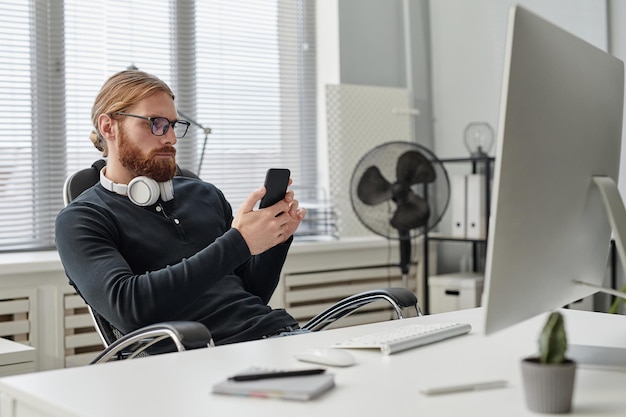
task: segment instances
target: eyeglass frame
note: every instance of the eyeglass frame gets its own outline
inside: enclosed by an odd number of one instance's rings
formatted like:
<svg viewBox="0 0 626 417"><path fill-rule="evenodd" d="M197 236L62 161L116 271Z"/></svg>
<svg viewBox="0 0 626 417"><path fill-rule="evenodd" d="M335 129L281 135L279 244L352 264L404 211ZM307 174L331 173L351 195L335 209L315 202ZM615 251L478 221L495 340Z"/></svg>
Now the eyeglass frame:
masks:
<svg viewBox="0 0 626 417"><path fill-rule="evenodd" d="M171 121L165 117L159 116L154 117L150 117L133 114L122 112L115 112L110 115L119 115L133 117L146 120L150 122L150 129L152 134L158 137L164 136L168 132L170 127L172 128L175 134L178 139L185 137L188 131L188 129L191 123L185 120L181 120ZM155 133L155 119L163 119L167 121L167 125L163 129L163 133L159 134ZM180 136L176 135L176 125L179 124L186 127L184 133Z"/></svg>

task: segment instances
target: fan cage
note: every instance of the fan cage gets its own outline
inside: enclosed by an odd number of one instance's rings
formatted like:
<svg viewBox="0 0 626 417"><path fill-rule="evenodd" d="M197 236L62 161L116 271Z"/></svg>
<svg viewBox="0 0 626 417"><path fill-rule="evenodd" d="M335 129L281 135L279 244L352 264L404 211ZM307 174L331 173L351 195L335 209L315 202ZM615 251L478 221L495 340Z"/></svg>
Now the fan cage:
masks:
<svg viewBox="0 0 626 417"><path fill-rule="evenodd" d="M357 189L360 178L370 166L376 166L388 182L394 183L396 179L396 165L399 157L404 153L410 151L420 152L432 165L436 174L436 178L433 182L426 184L416 184L411 187L413 192L425 198L430 208L430 216L425 226L413 229L408 232L410 238L415 238L434 228L441 220L448 206L450 197L450 187L448 174L442 162L427 148L414 142L399 141L385 143L374 148L368 152L361 158L353 172L350 183L350 198L353 209L357 217L366 228L379 235L391 239L404 239L408 236L401 236L399 230L392 227L390 222L396 210L396 203L390 199L382 203L372 206L364 203L357 197Z"/></svg>

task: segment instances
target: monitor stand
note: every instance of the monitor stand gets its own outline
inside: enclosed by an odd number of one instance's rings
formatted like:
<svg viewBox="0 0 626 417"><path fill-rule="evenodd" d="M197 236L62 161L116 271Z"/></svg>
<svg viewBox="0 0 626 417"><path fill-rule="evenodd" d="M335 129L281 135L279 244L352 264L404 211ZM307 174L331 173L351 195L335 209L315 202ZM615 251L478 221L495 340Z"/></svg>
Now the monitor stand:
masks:
<svg viewBox="0 0 626 417"><path fill-rule="evenodd" d="M594 176L592 178L600 192L613 233L619 259L623 267L626 267L626 251L624 246L624 242L626 237L626 210L618 188L616 183L612 178L605 176ZM606 293L617 297L626 299L626 293L616 290L588 283L582 281L574 280L576 284L592 288L599 292Z"/></svg>
<svg viewBox="0 0 626 417"><path fill-rule="evenodd" d="M626 252L624 246L624 239L626 235L626 211L617 185L612 178L604 176L594 176L593 180L600 191L614 236L619 259L622 265L626 268ZM607 370L626 371L626 348L601 346L581 345L570 344L566 355L584 367ZM626 298L626 293L612 289L587 283L582 281L574 281L579 285L590 287L600 292L606 293L621 298Z"/></svg>
<svg viewBox="0 0 626 417"><path fill-rule="evenodd" d="M575 361L581 367L593 369L626 372L626 348L618 347L613 347L597 345L585 345L569 344L566 353L567 358Z"/></svg>

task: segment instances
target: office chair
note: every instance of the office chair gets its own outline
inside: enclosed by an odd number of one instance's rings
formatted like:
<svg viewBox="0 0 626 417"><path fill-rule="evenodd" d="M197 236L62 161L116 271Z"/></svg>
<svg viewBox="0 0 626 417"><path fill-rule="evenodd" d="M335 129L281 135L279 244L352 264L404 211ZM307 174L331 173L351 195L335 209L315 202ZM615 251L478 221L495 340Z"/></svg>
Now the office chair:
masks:
<svg viewBox="0 0 626 417"><path fill-rule="evenodd" d="M209 330L201 323L190 321L173 321L150 325L124 335L93 309L87 306L105 348L90 364L94 364L115 360L129 359L139 356L148 356L147 349L164 340L170 340L174 345L176 350L180 351L213 346L213 341ZM376 301L385 301L391 305L397 319L403 319L403 308L414 308L418 316L422 315L416 296L406 288L383 288L362 292L339 301L304 324L301 328L312 331L319 331L363 306ZM102 159L94 162L90 168L80 170L67 177L63 187L63 196L65 205L69 204L81 193L99 182L100 170L106 165L106 161ZM194 172L179 167L176 175L199 178Z"/></svg>

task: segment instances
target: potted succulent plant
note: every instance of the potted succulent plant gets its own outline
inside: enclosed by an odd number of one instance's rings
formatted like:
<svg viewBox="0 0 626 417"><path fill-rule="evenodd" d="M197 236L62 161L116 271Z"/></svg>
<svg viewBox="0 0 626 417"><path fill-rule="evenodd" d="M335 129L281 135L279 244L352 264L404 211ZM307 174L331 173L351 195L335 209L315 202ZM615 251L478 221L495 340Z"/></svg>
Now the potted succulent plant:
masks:
<svg viewBox="0 0 626 417"><path fill-rule="evenodd" d="M539 355L523 359L521 365L527 407L532 411L543 413L569 413L571 409L576 367L576 363L566 357L567 341L564 320L562 314L558 312L551 312L543 328L539 338Z"/></svg>

